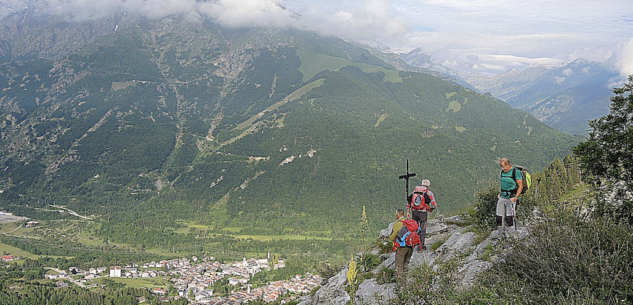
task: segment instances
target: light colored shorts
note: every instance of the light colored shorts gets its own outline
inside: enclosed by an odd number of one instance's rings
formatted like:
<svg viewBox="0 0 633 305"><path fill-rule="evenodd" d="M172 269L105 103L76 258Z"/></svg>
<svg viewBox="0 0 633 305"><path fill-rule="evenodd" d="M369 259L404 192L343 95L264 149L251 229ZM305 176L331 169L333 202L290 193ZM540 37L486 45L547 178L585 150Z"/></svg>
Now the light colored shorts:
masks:
<svg viewBox="0 0 633 305"><path fill-rule="evenodd" d="M514 216L514 212L513 205L512 201L510 199L500 198L499 199L496 208L496 215L499 216L504 216L504 205L505 207L505 215L508 216Z"/></svg>

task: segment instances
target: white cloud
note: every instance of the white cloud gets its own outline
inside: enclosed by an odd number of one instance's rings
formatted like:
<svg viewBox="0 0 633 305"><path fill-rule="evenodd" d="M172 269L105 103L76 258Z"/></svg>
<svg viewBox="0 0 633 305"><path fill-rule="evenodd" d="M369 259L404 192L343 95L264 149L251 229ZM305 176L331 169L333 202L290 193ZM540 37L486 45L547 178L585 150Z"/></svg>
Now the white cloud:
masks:
<svg viewBox="0 0 633 305"><path fill-rule="evenodd" d="M256 26L287 26L294 23L293 16L295 14L285 9L283 0L242 0L238 1L232 0L220 0L213 2L200 2L199 6L200 12L225 26L235 27Z"/></svg>
<svg viewBox="0 0 633 305"><path fill-rule="evenodd" d="M623 47L619 51L617 55L617 67L620 73L624 77L626 77L633 74L633 38L623 45Z"/></svg>
<svg viewBox="0 0 633 305"><path fill-rule="evenodd" d="M136 14L153 19L162 18L169 15L176 14L195 16L205 16L225 26L234 27L265 26L286 26L294 22L294 14L284 8L284 0L221 0L207 1L185 0L29 0L9 0L0 5L0 19L14 12L25 11L27 7L32 9L37 14L51 14L63 16L72 21L81 21L92 20L105 17L117 12L124 12L132 14Z"/></svg>
<svg viewBox="0 0 633 305"><path fill-rule="evenodd" d="M337 9L333 14L327 7L316 5L311 5L301 9L302 23L307 27L325 35L333 35L362 42L370 42L374 40L379 40L390 45L397 44L402 44L404 41L404 36L409 30L407 22L400 16L395 8L386 0L366 0L361 3L357 3Z"/></svg>
<svg viewBox="0 0 633 305"><path fill-rule="evenodd" d="M492 0L228 0L0 0L0 19L15 12L24 12L28 6L36 13L50 13L64 16L70 20L81 21L104 17L116 12L125 12L153 18L161 18L171 14L182 14L193 20L208 18L224 26L237 27L268 26L308 28L321 34L332 35L361 42L379 41L397 50L411 50L419 47L438 62L450 62L452 67L463 72L499 73L512 68L522 69L534 63L557 64L579 58L598 61L608 61L624 75L633 72L633 1L611 0L592 1L588 0L544 0L522 1Z"/></svg>
<svg viewBox="0 0 633 305"><path fill-rule="evenodd" d="M422 0L418 1L400 2L401 9L407 12L405 18L415 23L413 29L423 29L408 33L410 48L421 47L423 51L440 60L447 58L459 60L461 71L473 70L474 65L470 65L466 54L472 54L481 56L477 65L479 72L498 73L498 69L525 68L525 63L534 62L560 63L579 58L604 62L622 42L627 41L633 37L633 2L613 0L597 1L548 0L522 1L490 0ZM510 66L504 66L500 62L492 63L484 60L485 55L510 55L531 60L521 63L509 61Z"/></svg>

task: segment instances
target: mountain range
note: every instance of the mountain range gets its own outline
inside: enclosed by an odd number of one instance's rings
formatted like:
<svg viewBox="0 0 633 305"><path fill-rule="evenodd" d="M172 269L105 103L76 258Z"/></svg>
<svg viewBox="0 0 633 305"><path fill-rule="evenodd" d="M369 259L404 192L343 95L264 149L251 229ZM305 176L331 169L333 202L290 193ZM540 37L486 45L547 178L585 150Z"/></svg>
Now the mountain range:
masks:
<svg viewBox="0 0 633 305"><path fill-rule="evenodd" d="M533 65L522 71L512 69L498 75L473 74L466 78L460 77L459 73L437 63L419 48L407 53L403 53L399 55L408 65L425 68L447 77L452 78L461 85L483 93L487 92L517 108L526 110L548 125L569 134L580 135L586 134L588 129L587 122L608 113L609 98L613 95L611 90L621 79L619 73L608 68L602 63L578 59L559 66L552 66L540 64Z"/></svg>
<svg viewBox="0 0 633 305"><path fill-rule="evenodd" d="M555 158L565 156L579 139L552 129L527 112L515 109L502 101L426 73L402 71L364 49L335 37L323 37L307 30L266 28L234 29L174 15L157 21L124 17L76 24L54 19L20 25L6 21L0 36L3 56L0 67L0 205L7 210L44 207L52 203L65 205L81 214L93 215L111 229L108 234L115 236L116 227L134 231L138 227L166 230L178 221L191 221L220 230L235 228L245 234L300 234L343 238L348 236L344 229L356 227L364 207L375 229L392 220L394 208L404 206L404 182L396 178L404 172L407 158L420 179L429 178L443 214L466 208L476 191L498 178L498 158L505 157L538 171Z"/></svg>
<svg viewBox="0 0 633 305"><path fill-rule="evenodd" d="M592 119L606 115L608 111L609 99L613 95L611 91L613 84L620 80L620 75L604 67L601 63L582 60L576 60L558 67L539 65L533 66L521 72L514 69L495 76L476 75L467 80L481 91L488 92L516 107L528 111L547 124L566 133L582 135L586 134L588 127L587 122Z"/></svg>

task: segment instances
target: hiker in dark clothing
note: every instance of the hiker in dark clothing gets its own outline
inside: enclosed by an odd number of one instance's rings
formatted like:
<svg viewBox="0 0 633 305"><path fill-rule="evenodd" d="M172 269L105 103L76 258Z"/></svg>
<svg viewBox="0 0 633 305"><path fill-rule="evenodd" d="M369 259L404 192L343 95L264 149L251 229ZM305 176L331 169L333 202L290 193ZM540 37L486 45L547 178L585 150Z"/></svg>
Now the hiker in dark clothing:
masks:
<svg viewBox="0 0 633 305"><path fill-rule="evenodd" d="M396 250L395 259L395 268L396 276L401 279L407 274L408 270L408 265L410 260L413 253L413 246L398 246ZM397 221L393 224L392 232L390 235L390 240L394 241L396 238L400 229L402 229L404 225L403 221L406 221L404 209L397 209L396 214Z"/></svg>
<svg viewBox="0 0 633 305"><path fill-rule="evenodd" d="M515 214L515 205L518 200L523 188L523 183L521 171L515 169L507 158L500 159L500 166L502 169L500 180L501 191L497 198L499 198L496 209L496 222L498 227L501 227L503 222L503 217L505 214L507 226L509 227L513 226L513 217Z"/></svg>
<svg viewBox="0 0 633 305"><path fill-rule="evenodd" d="M412 217L411 219L417 221L421 231L419 234L422 246L421 245L422 250L428 248L425 244L426 230L428 217L428 213L437 207L434 195L429 189L430 183L429 179L424 179L421 184L421 186L416 186L413 193L408 196L407 207L410 213L407 217Z"/></svg>

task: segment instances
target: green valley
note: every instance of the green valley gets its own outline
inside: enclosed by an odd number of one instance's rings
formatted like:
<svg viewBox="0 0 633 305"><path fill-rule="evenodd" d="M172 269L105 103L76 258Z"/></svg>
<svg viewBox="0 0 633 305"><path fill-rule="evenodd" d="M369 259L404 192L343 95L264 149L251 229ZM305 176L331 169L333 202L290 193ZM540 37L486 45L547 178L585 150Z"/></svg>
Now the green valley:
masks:
<svg viewBox="0 0 633 305"><path fill-rule="evenodd" d="M140 23L102 37L58 59L28 58L1 63L0 76L0 209L46 222L68 224L51 231L37 230L27 240L37 252L52 255L74 255L52 244L64 242L77 253L148 256L206 252L228 258L271 251L285 256L318 253L337 258L356 251L362 238L357 228L363 207L367 210L370 228L375 232L391 221L394 208L404 206L404 185L397 177L404 172L407 158L420 179L429 178L442 214L450 214L465 209L474 199L474 193L496 179L499 171L497 161L503 156L537 171L568 152L579 139L554 130L527 113L496 100L424 73L399 71L366 50L339 39L293 29L228 29L206 22L190 22L179 16ZM59 204L91 219L80 219L67 213L52 213L37 209ZM85 229L64 234L74 221L80 221Z"/></svg>

